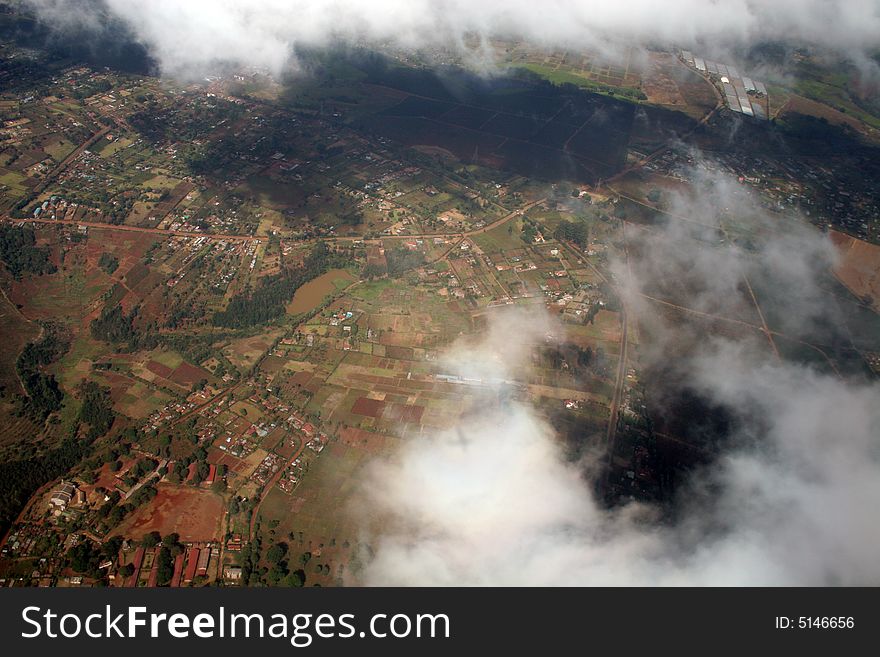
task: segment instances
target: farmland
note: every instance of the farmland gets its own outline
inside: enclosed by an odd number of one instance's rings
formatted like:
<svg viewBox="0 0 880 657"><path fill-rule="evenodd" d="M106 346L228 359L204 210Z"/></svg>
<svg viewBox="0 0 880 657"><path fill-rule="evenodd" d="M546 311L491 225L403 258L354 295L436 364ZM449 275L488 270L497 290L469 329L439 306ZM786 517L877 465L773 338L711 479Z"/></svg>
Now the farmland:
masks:
<svg viewBox="0 0 880 657"><path fill-rule="evenodd" d="M309 76L281 81L257 69L186 82L53 60L48 75L0 91L0 219L5 234L0 276L0 455L3 459L0 575L38 572L31 582L57 584L83 575L85 584L154 586L152 565L166 543L199 572L174 585L360 584L363 566L394 515L368 503L377 467L493 408L522 407L546 427L566 464L600 470L595 489L609 508L633 499L670 504L676 481L695 464L712 459L734 425L722 407L696 393L683 369L720 343L731 340L764 365L795 365L843 380L872 381L880 370L880 223L877 219L877 150L869 114L826 76L788 88L771 84L769 104L779 122L753 122L724 110L711 83L670 52L622 47L617 57L501 40L498 74L478 75L451 56L432 66L387 52L298 52ZM798 285L772 246L792 234L821 243L813 260L829 266L807 286ZM70 574L76 544L112 550L106 567ZM69 499L50 497L69 484ZM720 284L708 274L730 272Z"/></svg>

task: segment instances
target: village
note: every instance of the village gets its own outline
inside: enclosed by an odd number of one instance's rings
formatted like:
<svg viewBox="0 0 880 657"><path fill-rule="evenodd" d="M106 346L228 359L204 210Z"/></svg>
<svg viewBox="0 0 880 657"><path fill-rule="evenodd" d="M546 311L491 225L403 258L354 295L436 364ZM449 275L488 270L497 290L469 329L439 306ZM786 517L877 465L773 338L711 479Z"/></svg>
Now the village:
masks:
<svg viewBox="0 0 880 657"><path fill-rule="evenodd" d="M367 473L411 441L429 439L489 404L525 403L557 433L560 450L601 460L608 500L661 499L677 465L658 456L658 443L696 460L706 454L651 415L658 374L642 366L654 334L638 317L645 307L684 326L703 321L721 336L734 329L757 334L778 357L809 358L832 370L878 368L880 348L870 340L876 283L863 272L880 236L877 178L859 174L870 162L870 149L825 155L799 133L789 105L775 106L778 92L726 65L679 50L651 54L649 68L605 65L592 57L508 45L507 59L523 64L499 88L458 71L467 99L450 96L446 82L397 58L376 66L341 54L315 65L316 79L294 86L253 68L183 82L61 59L42 60L16 45L0 47L0 186L2 328L10 338L0 351L0 456L9 461L0 537L0 587L342 585L355 581L374 548L368 531L386 520L364 504ZM779 316L763 315L772 286L744 280L748 311L738 320L689 306L675 285L658 277L638 293L631 286L632 267L670 224L704 249L735 246L751 253L759 235L734 206L682 211L696 192L726 200L727 184L783 227L801 217L849 248L830 294L852 315L859 348L786 333ZM512 343L522 337L516 317L546 317L552 328L525 346L526 365L502 377L482 376L450 363L450 357L499 324ZM796 158L770 138L771 129L791 137Z"/></svg>

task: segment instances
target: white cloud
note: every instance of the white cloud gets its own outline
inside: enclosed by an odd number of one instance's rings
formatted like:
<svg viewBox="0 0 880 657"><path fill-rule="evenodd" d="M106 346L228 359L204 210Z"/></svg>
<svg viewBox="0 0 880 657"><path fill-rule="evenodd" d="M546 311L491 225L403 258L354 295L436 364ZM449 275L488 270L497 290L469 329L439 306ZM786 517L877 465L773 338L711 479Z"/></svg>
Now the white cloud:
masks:
<svg viewBox="0 0 880 657"><path fill-rule="evenodd" d="M391 519L385 532L369 538L376 553L363 572L366 583L402 585L880 585L880 562L875 558L880 532L875 513L880 500L880 387L848 381L775 359L754 341L703 337L678 363L695 391L727 409L736 420L728 449L681 488L674 521L645 504L632 503L610 511L596 501L584 464L566 461L551 427L528 403L495 400L462 417L457 426L424 438L410 438L393 461L378 463L364 487L368 500ZM759 260L776 260L776 276L801 288L788 311L807 318L833 311L817 306L817 275L828 263L826 238L806 229L791 242L793 236L769 237L759 257L724 244L711 250L718 258L694 257L693 242L670 227L644 236L647 250L625 297L642 319L658 322L656 310L635 303L639 294L658 272L658 262L688 263L692 280L702 280L703 290L728 290L728 276L751 272ZM548 331L547 319L533 312L495 322L481 342L452 350L451 370L458 363L478 363L483 380L504 379L529 364L529 348ZM678 326L670 322L654 333L656 342L644 357L670 358L678 353ZM711 206L709 198L693 198L690 211Z"/></svg>
<svg viewBox="0 0 880 657"><path fill-rule="evenodd" d="M264 67L278 73L289 60L295 45L323 45L335 40L385 42L415 48L460 44L464 34L516 36L551 45L594 46L621 42L690 44L700 40L724 46L748 44L763 39L797 40L846 52L864 59L864 53L880 45L880 4L875 0L736 0L721 3L704 0L631 0L614 4L597 0L546 0L538 4L530 0L280 0L153 0L148 2L102 0L111 14L123 20L169 74L197 75L221 61ZM86 18L80 4L59 0L26 0L57 22L64 19L81 23Z"/></svg>

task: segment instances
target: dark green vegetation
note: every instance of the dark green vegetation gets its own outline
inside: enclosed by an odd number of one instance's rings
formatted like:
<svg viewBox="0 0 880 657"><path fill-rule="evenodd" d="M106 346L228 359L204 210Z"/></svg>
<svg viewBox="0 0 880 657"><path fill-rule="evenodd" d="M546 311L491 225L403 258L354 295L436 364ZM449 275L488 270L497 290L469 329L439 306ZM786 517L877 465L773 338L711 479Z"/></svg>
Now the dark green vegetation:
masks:
<svg viewBox="0 0 880 657"><path fill-rule="evenodd" d="M423 254L419 252L410 250L402 247L400 247L386 251L387 269L387 273L394 277L398 277L407 271L417 268L425 263L425 258ZM376 273L374 269L367 273Z"/></svg>
<svg viewBox="0 0 880 657"><path fill-rule="evenodd" d="M148 99L148 108L133 115L129 121L138 133L153 142L172 141L180 140L186 142L204 136L202 126L233 120L242 114L244 110L236 104L218 99L215 104L199 106L197 116L183 116L179 113L170 111L164 112L158 109L155 101ZM220 140L211 142L203 148L191 150L188 160L195 173L202 173L197 168L198 163L207 169L207 162L211 157L220 158L234 145L234 141Z"/></svg>
<svg viewBox="0 0 880 657"><path fill-rule="evenodd" d="M26 458L0 463L0 533L4 532L28 500L39 487L65 474L90 453L90 442L72 437L67 439L59 446L32 458Z"/></svg>
<svg viewBox="0 0 880 657"><path fill-rule="evenodd" d="M579 246L583 247L587 245L589 237L589 228L586 222L580 221L572 221L562 220L554 232L554 239L573 242Z"/></svg>
<svg viewBox="0 0 880 657"><path fill-rule="evenodd" d="M508 76L488 80L458 68L447 67L434 70L404 68L375 57L351 60L366 76L366 82L410 94L404 100L376 115L363 119L363 127L408 145L428 145L443 148L465 162L480 162L544 180L567 179L582 182L594 182L615 172L623 165L635 115L635 104L588 91L574 85L557 85L532 72L519 69Z"/></svg>
<svg viewBox="0 0 880 657"><path fill-rule="evenodd" d="M263 278L255 290L243 292L233 297L226 309L215 314L213 318L213 325L234 328L248 327L262 324L282 316L285 312L285 306L292 298L298 288L309 281L325 273L331 269L343 267L350 263L346 257L332 252L324 243L319 243L313 248L301 267L285 269L275 275Z"/></svg>
<svg viewBox="0 0 880 657"><path fill-rule="evenodd" d="M56 268L49 259L49 248L36 246L36 240L34 230L29 227L17 227L4 224L0 226L0 257L9 271L15 278L20 280L24 274L38 275L54 273Z"/></svg>
<svg viewBox="0 0 880 657"><path fill-rule="evenodd" d="M92 321L90 325L90 330L93 338L115 344L131 342L137 338L137 334L133 326L133 320L137 313L135 308L129 315L125 315L120 305L116 305L110 308L105 308L99 317Z"/></svg>
<svg viewBox="0 0 880 657"><path fill-rule="evenodd" d="M60 327L46 323L43 327L43 335L38 341L27 344L17 359L16 368L27 396L23 401L24 411L42 420L61 407L63 394L54 375L43 372L42 368L52 363L62 356L69 346L68 341Z"/></svg>
<svg viewBox="0 0 880 657"><path fill-rule="evenodd" d="M66 564L74 571L102 581L103 575L99 565L106 560L115 560L122 545L122 537L115 537L98 546L89 540L84 540L78 543L66 553Z"/></svg>
<svg viewBox="0 0 880 657"><path fill-rule="evenodd" d="M247 584L254 584L260 581L260 575L270 584L275 586L302 587L306 581L306 574L303 568L308 564L312 556L310 552L304 552L297 558L292 557L287 542L277 542L270 546L265 554L265 559L269 566L257 572L254 569L257 563L253 558L255 550L249 550L247 555L243 554L243 576Z"/></svg>
<svg viewBox="0 0 880 657"><path fill-rule="evenodd" d="M109 275L113 274L119 266L119 261L117 257L106 252L101 254L97 265L106 273Z"/></svg>
<svg viewBox="0 0 880 657"><path fill-rule="evenodd" d="M87 435L89 439L93 440L109 431L115 419L116 415L112 407L112 402L110 398L110 390L100 386L92 381L84 381L80 386L79 391L81 402L79 421L88 425L89 429Z"/></svg>
<svg viewBox="0 0 880 657"><path fill-rule="evenodd" d="M82 403L76 426L70 435L58 446L42 453L28 452L37 448L31 445L27 447L21 458L0 463L0 534L4 531L28 499L41 486L65 474L89 455L93 441L111 429L115 416L109 396L109 390L91 382L85 382L78 391ZM34 379L33 389L40 397L31 397L26 406L36 412L47 414L59 408L63 394L60 390L54 376L42 374L37 368L42 364L49 362L66 349L53 327L47 327L40 342L29 344L19 360L28 373L28 380ZM89 429L82 435L78 429L85 423Z"/></svg>

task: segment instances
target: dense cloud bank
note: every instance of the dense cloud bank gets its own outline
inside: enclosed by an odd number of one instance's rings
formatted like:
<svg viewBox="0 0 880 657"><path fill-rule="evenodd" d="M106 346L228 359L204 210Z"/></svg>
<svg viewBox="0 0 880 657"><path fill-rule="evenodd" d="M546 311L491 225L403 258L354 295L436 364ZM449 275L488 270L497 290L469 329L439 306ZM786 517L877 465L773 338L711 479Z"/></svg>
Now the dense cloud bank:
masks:
<svg viewBox="0 0 880 657"><path fill-rule="evenodd" d="M394 44L404 48L457 47L475 35L482 43L494 36L526 38L539 44L603 49L630 43L692 46L701 43L717 47L739 47L763 41L780 39L809 44L848 54L856 60L866 62L871 50L880 46L880 4L875 0L736 0L721 2L698 0L604 2L597 0L393 0L153 0L144 3L127 0L24 0L55 26L68 24L98 26L108 23L108 16L121 20L155 57L166 74L188 77L202 75L222 62L260 67L278 73L290 63L292 53L297 46L321 46L340 41Z"/></svg>

